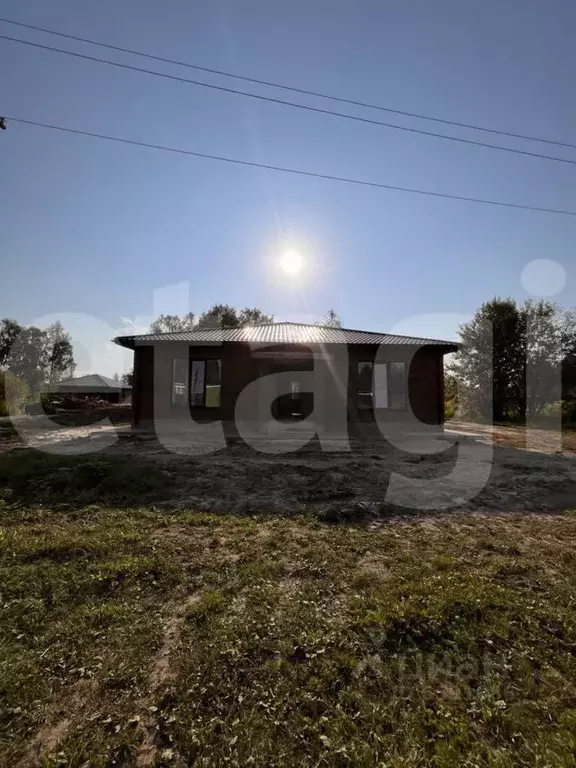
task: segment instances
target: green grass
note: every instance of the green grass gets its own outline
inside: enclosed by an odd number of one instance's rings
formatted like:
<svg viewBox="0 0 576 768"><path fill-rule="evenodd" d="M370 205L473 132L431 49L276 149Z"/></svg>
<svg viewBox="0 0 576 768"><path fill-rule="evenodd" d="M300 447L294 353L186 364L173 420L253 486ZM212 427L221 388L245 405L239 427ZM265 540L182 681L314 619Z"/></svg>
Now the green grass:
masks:
<svg viewBox="0 0 576 768"><path fill-rule="evenodd" d="M320 766L458 768L465 766L576 766L576 516L451 516L440 519L390 523L376 531L303 519L260 519L165 511L135 504L139 489L160 493L165 479L149 487L149 467L109 461L102 476L100 458L65 460L23 452L0 462L1 481L13 490L0 506L0 764L71 768L121 766ZM84 492L91 503L81 506ZM72 514L68 505L78 495Z"/></svg>
<svg viewBox="0 0 576 768"><path fill-rule="evenodd" d="M57 516L49 523L17 523L3 527L0 561L2 620L0 627L1 764L14 765L23 755L43 757L45 766L134 766L142 743L153 743L151 765L253 766L463 766L573 765L576 752L576 620L573 609L576 554L576 521L572 518L449 518L442 522L393 524L377 532L300 521L215 518L189 513L155 519L145 512L89 509L87 520Z"/></svg>

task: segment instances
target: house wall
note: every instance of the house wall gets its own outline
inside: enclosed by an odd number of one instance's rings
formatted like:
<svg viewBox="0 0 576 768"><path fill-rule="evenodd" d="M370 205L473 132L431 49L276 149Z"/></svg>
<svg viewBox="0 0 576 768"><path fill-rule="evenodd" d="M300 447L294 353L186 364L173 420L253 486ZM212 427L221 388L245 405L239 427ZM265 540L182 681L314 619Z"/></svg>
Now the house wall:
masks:
<svg viewBox="0 0 576 768"><path fill-rule="evenodd" d="M322 385L326 402L336 402L340 392L345 393L348 422L362 422L378 420L401 421L415 418L428 424L441 424L443 420L443 355L440 347L424 347L413 353L408 346L398 345L385 348L367 345L349 345L348 351L347 381L335 381L328 373ZM239 394L259 376L281 371L313 370L313 354L304 347L278 347L279 357L273 358L274 348L266 346L264 358L259 349L251 350L249 345L230 343L217 346L207 345L190 346L179 343L165 343L155 346L137 346L134 357L133 411L135 424L150 422L155 418L188 418L189 409L172 404L172 374L174 358L203 359L221 358L222 362L221 408L190 409L194 420L220 420L233 424ZM406 362L408 402L412 408L404 411L381 409L376 413L357 409L358 361L383 362ZM342 352L342 348L323 346L322 353L331 359ZM262 417L262 412L249 414L254 420ZM289 352L298 356L290 360Z"/></svg>
<svg viewBox="0 0 576 768"><path fill-rule="evenodd" d="M432 346L420 348L415 351L407 345L398 345L386 347L363 345L350 345L349 350L349 383L348 388L349 420L354 421L373 421L376 417L385 421L401 421L410 417L428 424L441 424L444 419L443 386L443 354L441 348ZM367 411L357 410L357 396L358 364L361 360L380 363L389 362L402 362L406 363L407 379L406 385L408 395L407 402L408 407L404 410L380 409L377 414Z"/></svg>
<svg viewBox="0 0 576 768"><path fill-rule="evenodd" d="M134 351L134 363L132 399L133 421L135 425L148 422L152 422L154 417L153 401L154 385L154 346L137 346Z"/></svg>

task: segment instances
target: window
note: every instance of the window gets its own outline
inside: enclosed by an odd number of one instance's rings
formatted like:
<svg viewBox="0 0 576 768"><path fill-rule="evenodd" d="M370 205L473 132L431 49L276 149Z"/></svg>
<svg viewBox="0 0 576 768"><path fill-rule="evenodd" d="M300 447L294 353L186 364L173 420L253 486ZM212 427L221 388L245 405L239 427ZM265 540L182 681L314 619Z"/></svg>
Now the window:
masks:
<svg viewBox="0 0 576 768"><path fill-rule="evenodd" d="M388 397L388 365L379 363L374 366L374 408L388 408L389 404Z"/></svg>
<svg viewBox="0 0 576 768"><path fill-rule="evenodd" d="M193 360L191 367L191 377L190 402L192 406L203 406L204 404L205 367L205 361L201 361Z"/></svg>
<svg viewBox="0 0 576 768"><path fill-rule="evenodd" d="M360 361L358 364L358 396L357 400L359 409L368 409L372 408L373 390L373 363Z"/></svg>
<svg viewBox="0 0 576 768"><path fill-rule="evenodd" d="M389 365L389 380L390 402L390 408L394 410L404 410L406 407L406 363L402 362L391 362Z"/></svg>
<svg viewBox="0 0 576 768"><path fill-rule="evenodd" d="M406 366L405 362L375 363L361 360L358 364L358 377L357 400L359 409L369 409L373 408L380 409L389 408L395 410L404 410L406 406Z"/></svg>
<svg viewBox="0 0 576 768"><path fill-rule="evenodd" d="M220 407L221 379L221 359L211 359L209 360L193 360L191 366L191 374L190 403L192 407Z"/></svg>
<svg viewBox="0 0 576 768"><path fill-rule="evenodd" d="M184 358L174 358L173 363L172 401L173 405L187 406L188 396L188 376L189 360Z"/></svg>
<svg viewBox="0 0 576 768"><path fill-rule="evenodd" d="M204 403L206 407L220 407L221 379L221 361L217 359L206 361L206 374L205 401Z"/></svg>

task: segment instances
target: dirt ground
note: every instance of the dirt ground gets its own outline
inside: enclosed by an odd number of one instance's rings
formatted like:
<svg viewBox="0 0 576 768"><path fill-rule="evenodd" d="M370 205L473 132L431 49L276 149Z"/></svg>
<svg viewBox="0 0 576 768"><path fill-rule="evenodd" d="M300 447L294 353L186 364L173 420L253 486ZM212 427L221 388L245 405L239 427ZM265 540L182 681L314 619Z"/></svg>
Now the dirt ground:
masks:
<svg viewBox="0 0 576 768"><path fill-rule="evenodd" d="M167 450L154 435L108 424L50 429L40 421L38 430L30 418L23 433L29 445L53 452L80 453L101 452L160 462L176 489L166 504L213 512L238 512L250 514L296 514L312 512L326 518L343 520L365 516L375 518L444 511L504 512L508 511L549 512L576 508L576 483L575 438L570 434L562 452L550 452L556 443L553 434L530 435L531 450L525 450L525 435L520 428L496 427L493 441L489 429L470 424L456 424L433 444L431 453L414 438L393 446L377 435L366 435L348 447L345 440L328 441L323 451L317 441L299 449L292 435L277 438L286 452L278 454L266 453L267 444L253 448L239 441L219 450L207 440L204 447L200 439L195 439L195 452L201 447L205 452L191 454L185 437L175 441L177 453ZM21 447L22 439L4 419L0 425L0 451Z"/></svg>

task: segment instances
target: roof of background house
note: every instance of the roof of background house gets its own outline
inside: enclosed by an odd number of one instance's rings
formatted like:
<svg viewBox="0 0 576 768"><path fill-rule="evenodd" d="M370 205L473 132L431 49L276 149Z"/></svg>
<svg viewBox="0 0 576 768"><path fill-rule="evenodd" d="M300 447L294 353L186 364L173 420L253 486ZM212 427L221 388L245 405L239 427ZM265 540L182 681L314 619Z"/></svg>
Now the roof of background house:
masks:
<svg viewBox="0 0 576 768"><path fill-rule="evenodd" d="M308 324L289 322L273 322L241 327L201 328L185 331L162 333L153 333L118 337L113 340L121 346L133 349L138 345L156 344L162 342L178 342L206 344L218 344L226 342L237 342L269 344L378 344L393 345L397 344L418 346L433 345L457 348L457 344L452 341L425 338Z"/></svg>
<svg viewBox="0 0 576 768"><path fill-rule="evenodd" d="M109 388L112 389L132 389L129 385L99 374L89 374L82 376L68 379L49 386L51 390L72 388L73 389L81 389L89 391L95 389Z"/></svg>

